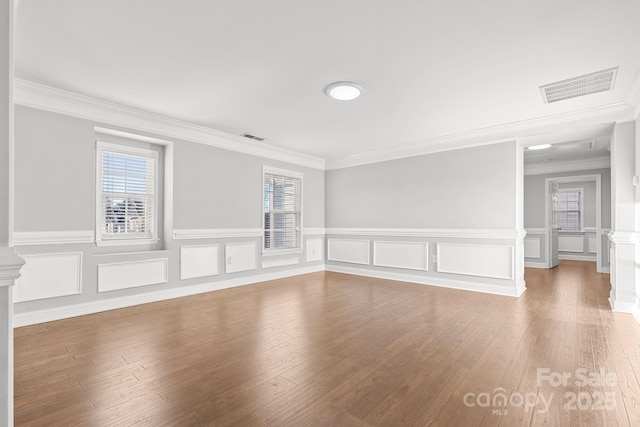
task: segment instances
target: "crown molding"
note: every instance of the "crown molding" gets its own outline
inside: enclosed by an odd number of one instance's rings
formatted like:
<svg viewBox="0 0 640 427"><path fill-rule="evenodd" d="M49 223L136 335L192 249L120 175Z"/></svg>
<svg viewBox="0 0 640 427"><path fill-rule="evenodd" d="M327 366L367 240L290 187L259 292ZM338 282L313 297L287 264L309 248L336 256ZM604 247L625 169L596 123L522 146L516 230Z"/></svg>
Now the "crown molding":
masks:
<svg viewBox="0 0 640 427"><path fill-rule="evenodd" d="M570 124L576 126L581 126L611 122L618 120L633 120L633 108L628 102L619 102L613 104L564 113L551 115L449 135L398 145L380 150L356 154L340 158L328 159L326 165L326 170L345 168L355 166L440 152L512 141L516 141L519 137L529 134L533 131L552 131Z"/></svg>
<svg viewBox="0 0 640 427"><path fill-rule="evenodd" d="M282 148L251 141L239 136L121 105L87 96L16 78L14 82L14 103L22 105L112 125L133 129L167 137L205 144L224 149L284 162L310 168L324 170L325 159Z"/></svg>
<svg viewBox="0 0 640 427"><path fill-rule="evenodd" d="M533 164L525 165L524 170L524 175L535 175L551 173L578 171L583 171L597 169L605 169L611 167L611 159L608 157L599 157L597 158L576 160L562 161L547 163Z"/></svg>

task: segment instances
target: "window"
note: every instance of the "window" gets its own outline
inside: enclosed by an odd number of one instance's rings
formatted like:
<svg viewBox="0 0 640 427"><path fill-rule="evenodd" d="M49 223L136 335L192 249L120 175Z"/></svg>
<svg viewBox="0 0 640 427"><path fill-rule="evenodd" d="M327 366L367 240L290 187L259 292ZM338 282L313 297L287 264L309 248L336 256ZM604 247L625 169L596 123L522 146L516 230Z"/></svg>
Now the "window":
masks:
<svg viewBox="0 0 640 427"><path fill-rule="evenodd" d="M144 244L158 242L157 212L158 208L158 184L157 173L158 153L152 150L98 141L97 146L97 198L96 243L100 245L117 244Z"/></svg>
<svg viewBox="0 0 640 427"><path fill-rule="evenodd" d="M263 249L267 251L288 250L297 250L301 248L301 232L302 214L301 210L302 200L302 174L274 169L265 168L263 176L263 218L264 242Z"/></svg>
<svg viewBox="0 0 640 427"><path fill-rule="evenodd" d="M583 205L582 194L582 189L563 189L558 191L558 225L561 230L568 231L582 231L582 209Z"/></svg>

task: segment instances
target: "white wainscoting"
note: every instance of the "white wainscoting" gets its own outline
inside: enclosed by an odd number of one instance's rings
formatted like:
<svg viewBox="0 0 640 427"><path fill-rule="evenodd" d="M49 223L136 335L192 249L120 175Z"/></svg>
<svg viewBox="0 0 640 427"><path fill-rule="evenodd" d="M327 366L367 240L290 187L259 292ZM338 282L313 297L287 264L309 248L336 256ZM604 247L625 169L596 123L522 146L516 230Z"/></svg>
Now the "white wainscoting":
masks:
<svg viewBox="0 0 640 427"><path fill-rule="evenodd" d="M589 235L588 238L588 252L591 253L597 253L597 236L595 235Z"/></svg>
<svg viewBox="0 0 640 427"><path fill-rule="evenodd" d="M289 258L271 259L262 261L261 265L263 269L269 268L286 266L295 265L300 261L298 257L293 257Z"/></svg>
<svg viewBox="0 0 640 427"><path fill-rule="evenodd" d="M205 245L180 246L180 276L181 280L193 278L212 276L219 274L219 244Z"/></svg>
<svg viewBox="0 0 640 427"><path fill-rule="evenodd" d="M257 268L257 246L255 242L245 242L241 243L229 243L225 245L225 269L226 273L232 273L253 270Z"/></svg>
<svg viewBox="0 0 640 427"><path fill-rule="evenodd" d="M513 279L514 259L514 246L492 245L460 244L439 243L437 247L438 260L437 271L442 273L446 273L503 279Z"/></svg>
<svg viewBox="0 0 640 427"><path fill-rule="evenodd" d="M558 250L561 252L577 252L581 253L584 252L584 239L583 235L570 235L566 236L560 235L558 239Z"/></svg>
<svg viewBox="0 0 640 427"><path fill-rule="evenodd" d="M342 239L332 238L328 240L328 260L333 261L369 265L370 263L370 240L354 239Z"/></svg>
<svg viewBox="0 0 640 427"><path fill-rule="evenodd" d="M98 265L98 292L103 292L131 288L168 282L168 258L155 259L117 263L101 264Z"/></svg>
<svg viewBox="0 0 640 427"><path fill-rule="evenodd" d="M428 271L429 261L429 247L428 243L416 242L402 242L380 241L374 241L373 248L374 246L373 265L377 266L417 270Z"/></svg>
<svg viewBox="0 0 640 427"><path fill-rule="evenodd" d="M526 237L524 240L524 254L525 258L541 258L541 244L542 240L538 237Z"/></svg>
<svg viewBox="0 0 640 427"><path fill-rule="evenodd" d="M23 302L76 294L81 293L82 285L82 253L77 251L72 253L39 254L33 255L21 255L26 262L20 271L21 277L17 279L14 288L14 302Z"/></svg>
<svg viewBox="0 0 640 427"><path fill-rule="evenodd" d="M323 252L323 238L311 238L306 240L306 262L320 261L324 259Z"/></svg>

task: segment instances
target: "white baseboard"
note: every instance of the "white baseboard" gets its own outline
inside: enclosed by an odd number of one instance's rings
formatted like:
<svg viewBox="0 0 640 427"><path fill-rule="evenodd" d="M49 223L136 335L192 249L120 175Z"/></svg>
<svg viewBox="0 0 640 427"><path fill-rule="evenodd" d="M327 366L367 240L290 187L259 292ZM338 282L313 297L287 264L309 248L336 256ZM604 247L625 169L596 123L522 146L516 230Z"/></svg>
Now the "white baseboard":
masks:
<svg viewBox="0 0 640 427"><path fill-rule="evenodd" d="M68 318L137 305L203 293L240 286L316 272L325 271L325 266L321 264L315 266L293 269L285 271L261 274L189 286L182 287L123 297L66 306L43 310L14 314L14 327L18 327Z"/></svg>
<svg viewBox="0 0 640 427"><path fill-rule="evenodd" d="M617 301L613 299L613 292L609 299L609 301L613 312L628 313L634 315L637 320L640 313L640 307L638 302L634 303L635 302L625 302Z"/></svg>
<svg viewBox="0 0 640 427"><path fill-rule="evenodd" d="M357 268L332 265L326 265L326 271L350 274L368 277L372 277L435 286L463 290L487 293L499 295L516 297L522 294L525 285L524 280L519 286L510 287L458 280L454 280L436 277L427 277L415 275Z"/></svg>
<svg viewBox="0 0 640 427"><path fill-rule="evenodd" d="M532 268L538 268L543 269L547 268L547 267L546 263L542 262L531 262L525 261L524 264L525 267Z"/></svg>
<svg viewBox="0 0 640 427"><path fill-rule="evenodd" d="M600 273L606 274L610 274L610 267L601 267L601 271Z"/></svg>
<svg viewBox="0 0 640 427"><path fill-rule="evenodd" d="M560 261L561 260L586 261L595 262L597 261L597 256L595 255L588 255L566 254L560 254L559 257Z"/></svg>

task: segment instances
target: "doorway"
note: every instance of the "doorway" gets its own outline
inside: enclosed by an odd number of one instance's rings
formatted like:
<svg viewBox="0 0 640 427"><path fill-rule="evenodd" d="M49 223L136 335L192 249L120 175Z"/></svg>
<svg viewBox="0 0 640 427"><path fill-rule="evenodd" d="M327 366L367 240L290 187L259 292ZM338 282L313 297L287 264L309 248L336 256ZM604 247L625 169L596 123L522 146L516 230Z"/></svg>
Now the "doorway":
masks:
<svg viewBox="0 0 640 427"><path fill-rule="evenodd" d="M588 259L591 246L595 246L596 258L596 271L602 274L602 232L601 219L602 213L601 178L600 174L545 178L545 238L547 245L546 268L552 268L557 266L563 258L563 251L565 259ZM591 192L594 182L596 188Z"/></svg>

